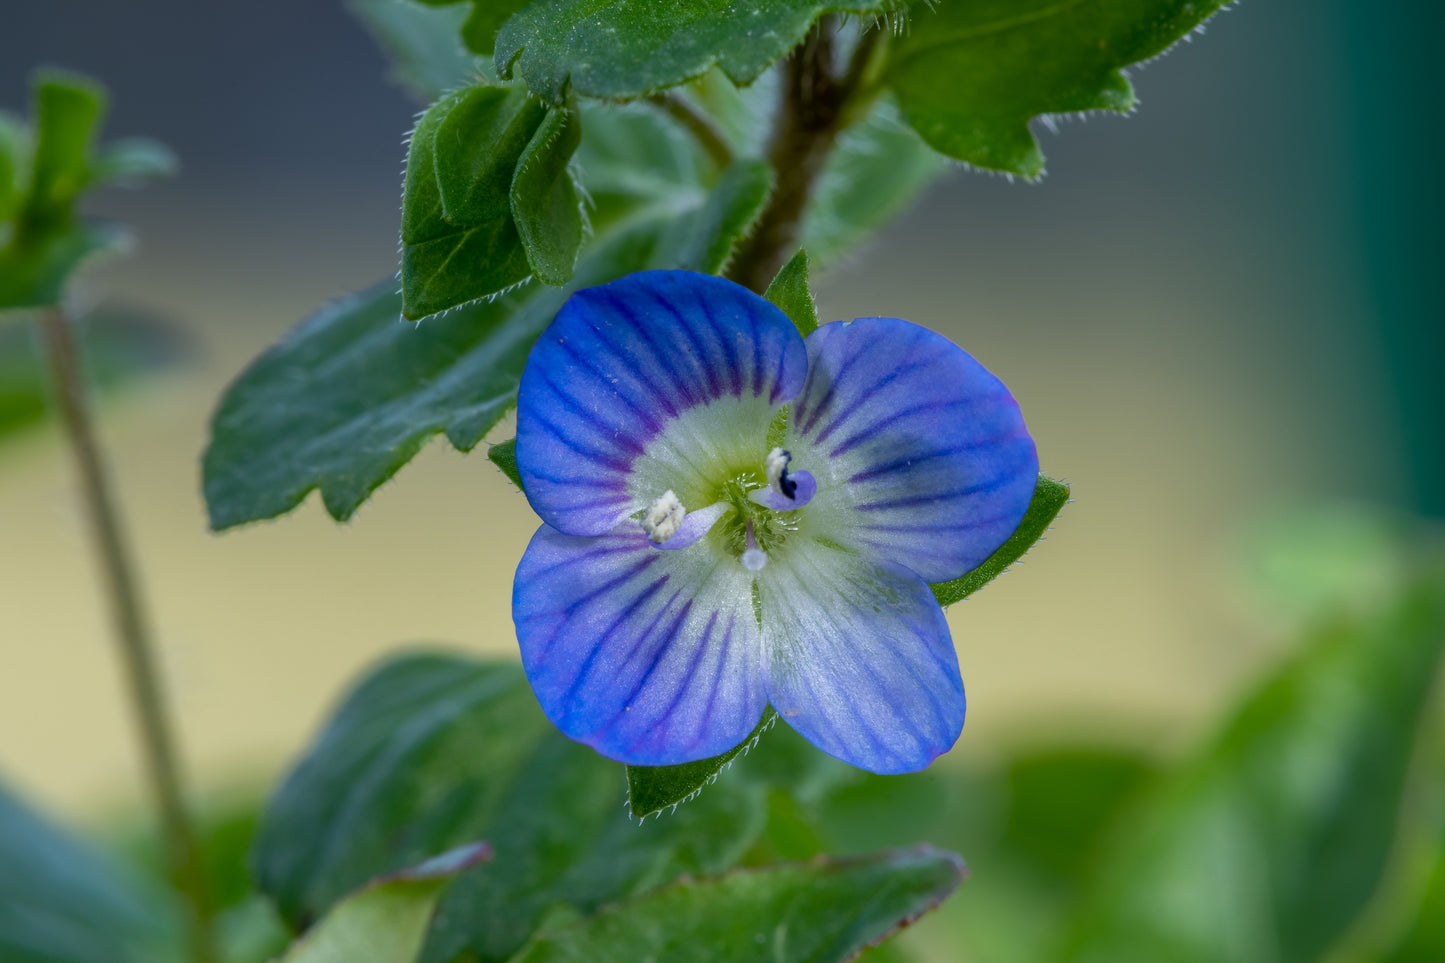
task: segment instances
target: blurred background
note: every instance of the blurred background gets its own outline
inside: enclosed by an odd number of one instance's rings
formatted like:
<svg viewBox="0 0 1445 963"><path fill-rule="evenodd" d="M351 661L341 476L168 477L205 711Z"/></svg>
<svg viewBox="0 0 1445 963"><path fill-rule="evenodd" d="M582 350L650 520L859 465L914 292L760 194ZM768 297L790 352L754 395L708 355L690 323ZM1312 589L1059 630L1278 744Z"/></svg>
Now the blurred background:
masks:
<svg viewBox="0 0 1445 963"><path fill-rule="evenodd" d="M1038 185L954 170L852 260L818 280L822 318L897 315L945 332L1002 377L1021 401L1048 473L1073 483L1074 501L1022 566L949 614L970 699L970 718L952 764L985 766L1060 732L1168 758L1197 746L1241 692L1282 657L1319 608L1391 588L1392 560L1374 520L1445 516L1445 342L1442 337L1441 79L1427 4L1251 3L1221 13L1201 36L1131 74L1142 100L1136 115L1067 120L1041 136L1050 171ZM181 155L183 175L138 193L106 192L91 212L131 223L141 243L133 256L88 274L82 295L155 337L143 360L158 372L105 395L102 432L130 520L191 772L202 795L266 786L306 743L344 686L367 662L405 642L440 642L478 653L512 654L510 575L536 523L521 498L481 455L462 456L438 439L343 526L328 519L314 496L289 517L216 536L208 534L197 474L208 418L222 388L255 355L318 305L394 272L403 138L419 105L388 81L384 56L340 2L212 4L141 0L122 3L11 4L0 18L0 106L22 108L32 67L62 65L103 79L115 98L106 136L154 135ZM67 454L43 417L20 413L0 436L0 775L25 796L84 826L107 824L141 805L141 782ZM29 344L5 331L0 365L23 365Z"/></svg>

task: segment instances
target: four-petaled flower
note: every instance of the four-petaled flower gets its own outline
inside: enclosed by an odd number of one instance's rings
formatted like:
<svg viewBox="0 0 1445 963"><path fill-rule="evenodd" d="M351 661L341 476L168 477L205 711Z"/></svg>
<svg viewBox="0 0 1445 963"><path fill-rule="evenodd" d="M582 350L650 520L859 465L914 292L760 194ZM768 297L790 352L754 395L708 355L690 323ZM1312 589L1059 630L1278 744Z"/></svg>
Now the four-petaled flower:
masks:
<svg viewBox="0 0 1445 963"><path fill-rule="evenodd" d="M520 386L516 456L527 499L543 521L515 573L513 612L526 673L547 716L566 734L625 764L668 765L720 755L746 738L770 702L784 720L820 749L857 766L884 774L922 769L957 740L966 703L949 629L929 584L956 578L988 558L1019 526L1036 485L1038 457L1017 405L1002 383L957 346L927 329L890 317L823 325L804 339L779 308L728 280L680 271L653 271L578 292L569 300L531 351Z"/></svg>

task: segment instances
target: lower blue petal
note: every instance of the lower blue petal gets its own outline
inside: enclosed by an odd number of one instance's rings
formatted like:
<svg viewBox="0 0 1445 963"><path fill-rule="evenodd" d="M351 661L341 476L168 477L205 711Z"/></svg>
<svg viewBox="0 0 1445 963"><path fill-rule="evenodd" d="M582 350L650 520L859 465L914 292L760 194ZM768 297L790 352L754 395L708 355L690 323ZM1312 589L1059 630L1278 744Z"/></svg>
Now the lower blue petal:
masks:
<svg viewBox="0 0 1445 963"><path fill-rule="evenodd" d="M751 732L767 704L761 676L760 635L752 605L751 578L735 559L718 554L706 540L681 551L664 552L651 545L636 523L629 520L602 537L568 536L544 524L534 536L519 566L514 584L513 614L526 673L547 716L565 734L620 762L638 765L671 765L711 757L734 747Z"/></svg>
<svg viewBox="0 0 1445 963"><path fill-rule="evenodd" d="M965 697L948 625L927 583L903 566L869 559L810 538L794 538L775 553L759 576L768 697L784 720L820 749L850 764L878 773L900 773L922 770L957 741L965 718Z"/></svg>

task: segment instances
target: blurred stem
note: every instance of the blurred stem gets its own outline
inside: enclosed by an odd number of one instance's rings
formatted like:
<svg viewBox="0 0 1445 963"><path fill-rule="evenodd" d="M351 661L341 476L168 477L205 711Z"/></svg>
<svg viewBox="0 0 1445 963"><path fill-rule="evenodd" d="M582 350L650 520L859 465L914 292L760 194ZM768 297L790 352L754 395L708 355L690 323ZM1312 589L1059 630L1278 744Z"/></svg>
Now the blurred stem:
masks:
<svg viewBox="0 0 1445 963"><path fill-rule="evenodd" d="M733 152L711 118L685 98L672 91L667 91L650 96L649 100L676 120L693 135L720 172L725 169L733 162Z"/></svg>
<svg viewBox="0 0 1445 963"><path fill-rule="evenodd" d="M862 34L843 73L834 73L838 16L822 17L803 43L785 62L778 106L767 155L776 177L773 192L753 234L744 242L728 270L728 277L761 294L796 248L803 219L815 185L839 134L865 111L878 89L870 77L877 69L884 30L878 26Z"/></svg>
<svg viewBox="0 0 1445 963"><path fill-rule="evenodd" d="M131 562L121 529L115 498L100 456L77 352L70 326L60 308L51 308L42 313L41 325L64 427L76 461L83 496L112 611L114 630L125 672L152 795L159 816L172 876L189 903L188 922L192 956L198 963L213 963L218 959L209 927L210 909L202 858L187 814L178 764L153 648L143 618Z"/></svg>

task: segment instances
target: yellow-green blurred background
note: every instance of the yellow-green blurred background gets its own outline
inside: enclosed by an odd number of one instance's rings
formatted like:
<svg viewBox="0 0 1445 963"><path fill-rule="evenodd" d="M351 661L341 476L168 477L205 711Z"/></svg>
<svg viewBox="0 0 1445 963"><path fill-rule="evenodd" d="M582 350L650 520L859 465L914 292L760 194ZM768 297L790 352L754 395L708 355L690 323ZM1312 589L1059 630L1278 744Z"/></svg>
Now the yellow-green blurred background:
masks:
<svg viewBox="0 0 1445 963"><path fill-rule="evenodd" d="M1301 507L1339 505L1432 516L1445 514L1440 244L1440 86L1424 6L1249 1L1211 20L1207 34L1131 74L1142 99L1136 115L1065 120L1042 136L1050 173L1035 186L958 170L818 287L823 319L895 314L943 331L1002 376L1022 403L1048 473L1073 483L1074 501L1024 564L950 614L971 708L957 755L985 759L1040 732L1096 733L1169 752L1194 744L1224 707L1287 647L1300 612L1249 578L1276 520ZM383 56L338 1L57 3L10 5L0 16L0 105L21 107L29 69L45 63L75 68L105 80L115 95L108 135L155 135L181 154L183 176L142 192L105 194L93 212L130 222L141 240L135 255L87 275L80 299L116 302L171 320L189 335L190 360L106 400L102 428L135 542L189 767L202 791L269 780L301 749L345 684L370 660L404 642L443 641L475 652L511 654L510 576L536 520L488 461L435 442L343 526L330 521L313 498L288 517L217 536L207 532L197 473L208 417L220 391L247 361L321 303L394 272L402 140L417 106L387 81ZM66 453L53 429L37 428L0 440L0 770L25 796L85 823L139 803L136 757Z"/></svg>

